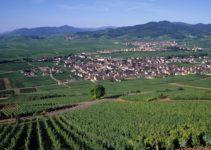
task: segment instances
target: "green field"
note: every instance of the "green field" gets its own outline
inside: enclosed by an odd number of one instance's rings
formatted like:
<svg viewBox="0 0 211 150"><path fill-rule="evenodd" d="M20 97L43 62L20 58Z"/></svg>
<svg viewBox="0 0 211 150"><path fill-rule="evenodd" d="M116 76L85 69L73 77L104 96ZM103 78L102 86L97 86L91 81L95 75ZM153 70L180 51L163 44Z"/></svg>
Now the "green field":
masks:
<svg viewBox="0 0 211 150"><path fill-rule="evenodd" d="M54 66L53 62L24 62L21 58L31 57L67 55L74 53L107 49L116 49L125 48L124 41L103 39L76 39L69 41L65 41L63 37L51 37L44 39L32 39L28 37L15 37L7 39L4 38L0 39L0 61L5 60L17 60L13 62L4 63L0 64L0 107L0 125L0 149L38 149L42 150L47 149L146 149L176 149L189 147L194 148L206 147L209 149L211 145L211 130L210 126L211 118L211 77L204 75L170 76L164 78L124 80L120 82L103 81L97 82L105 87L106 93L103 99L106 102L91 105L82 109L72 110L68 109L64 114L50 116L44 115L50 110L53 112L69 106L74 107L85 102L94 102L90 93L94 83L87 81L75 76L67 69L60 65L65 73L52 75L58 80L72 80L66 85L60 85L48 75L42 75L38 68L45 66ZM163 52L127 52L115 53L103 56L119 58L140 57L148 57L161 56L168 57L177 56L181 57L210 55L210 44L205 44L206 51L200 52L181 51ZM30 69L36 67L38 71L35 77L25 77L20 70ZM4 90L3 78L7 78L9 81L8 89ZM200 40L197 44L201 46L207 40ZM191 41L188 45L193 46L195 41ZM178 64L186 67L189 64ZM29 117L26 121L22 117ZM14 120L6 122L6 119ZM116 45L114 42L120 42Z"/></svg>
<svg viewBox="0 0 211 150"><path fill-rule="evenodd" d="M154 80L142 79L128 80L120 82L116 82L104 81L100 82L106 89L106 93L105 98L114 97L119 97L126 100L135 101L144 101L146 102L164 100L166 99L171 100L211 100L211 81L210 83L211 78L208 78L204 76L191 75L189 76L180 76L152 79ZM43 77L27 78L26 79L16 75L15 77L11 75L10 80L12 88L19 88L36 87L36 92L30 93L21 93L13 95L12 94L8 100L2 100L1 103L7 104L7 103L16 105L16 107L8 108L2 110L7 116L16 115L39 112L49 108L91 100L90 90L94 84L89 81L78 80L71 83L67 86L60 86L53 80L48 76Z"/></svg>
<svg viewBox="0 0 211 150"><path fill-rule="evenodd" d="M120 49L125 48L129 48L123 44L127 41L121 39L117 39L95 38L79 38L71 40L65 40L64 36L59 36L47 37L43 39L38 39L30 37L22 37L16 36L18 37L5 37L0 38L0 61L7 60L11 60L30 57L57 56L61 56L68 55L74 53L87 52L91 52L99 50ZM197 47L195 46L201 47L206 49L202 52L182 51L156 52L125 52L115 53L107 55L102 55L105 56L118 57L122 58L135 57L139 57L162 56L194 56L205 55L211 57L211 53L210 48L211 50L210 38L204 38L200 39L196 39L178 40L177 43L186 43L190 47Z"/></svg>
<svg viewBox="0 0 211 150"><path fill-rule="evenodd" d="M0 38L0 61L4 60L8 60L20 58L32 57L49 56L68 55L72 53L77 53L81 52L92 51L108 49L114 49L125 48L125 47L122 42L118 40L98 39L86 39L88 38L83 39L83 38L71 40L65 40L65 38L61 36L57 36L55 37L50 37L43 39L35 39L28 37L24 37ZM120 42L118 44L114 43L116 42Z"/></svg>
<svg viewBox="0 0 211 150"><path fill-rule="evenodd" d="M108 102L94 105L89 108L73 111L52 117L44 117L27 121L18 121L12 124L0 124L1 131L0 134L0 146L10 149L19 148L29 149L33 148L40 149L64 149L68 148L77 149L154 149L167 149L187 147L209 146L211 143L210 122L211 94L210 89L211 85L210 78L206 76L193 75L187 76L180 76L152 79L153 80L141 79L127 80L120 82L116 82L104 81L100 82L106 89L106 93L105 98L113 98L118 100L114 102ZM0 100L0 105L4 105L0 112L9 117L18 117L31 115L36 116L41 114L50 108L55 108L92 100L90 90L94 84L88 81L78 80L71 83L67 86L60 86L48 76L24 79L25 78L17 72L5 74L10 80L12 87L20 87L25 88L29 86L36 87L36 92L30 93L21 93L12 95L6 100ZM63 78L64 76L58 76L56 77ZM4 77L5 73L0 76Z"/></svg>
<svg viewBox="0 0 211 150"><path fill-rule="evenodd" d="M1 102L0 103L8 105L8 107L2 109L1 112L2 112L7 116L15 115L31 114L43 111L46 109L51 108L82 102L84 101L88 101L92 99L90 93L89 95L89 90L92 86L92 84L88 82L83 82L81 83L77 82L79 83L74 83L70 86L72 87L63 86L59 86L56 84L51 84L37 87L37 92L33 93L21 93L17 95L12 96L7 100L1 100ZM15 107L10 107L11 105Z"/></svg>
<svg viewBox="0 0 211 150"><path fill-rule="evenodd" d="M120 52L109 54L103 54L100 56L107 57L119 58L123 58L127 59L125 58L135 57L133 58L140 57L154 57L158 56L163 57L184 57L197 56L195 57L204 56L209 56L210 58L211 54L210 51L200 51L196 52L192 51L154 51L150 52Z"/></svg>

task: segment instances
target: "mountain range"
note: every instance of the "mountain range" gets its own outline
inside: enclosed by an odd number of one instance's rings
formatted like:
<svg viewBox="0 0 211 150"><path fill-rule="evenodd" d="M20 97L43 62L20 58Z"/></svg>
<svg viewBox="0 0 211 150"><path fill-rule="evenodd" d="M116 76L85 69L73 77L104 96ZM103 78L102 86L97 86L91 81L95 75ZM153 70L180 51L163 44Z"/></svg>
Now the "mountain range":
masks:
<svg viewBox="0 0 211 150"><path fill-rule="evenodd" d="M161 22L149 22L149 23L132 26L120 27L113 27L91 28L78 28L70 26L64 25L66 26L56 27L43 27L27 29L27 28L18 29L7 33L3 35L16 36L39 36L43 37L47 36L51 36L67 34L75 34L79 36L93 37L98 38L102 37L109 38L145 38L149 37L150 38L154 38L167 37L177 39L186 38L211 36L211 24L189 24L181 22L179 22L159 21Z"/></svg>
<svg viewBox="0 0 211 150"><path fill-rule="evenodd" d="M5 33L4 35L15 36L47 36L61 35L64 34L71 33L71 34L83 32L88 32L102 30L110 28L115 28L110 26L106 27L94 28L79 28L66 25L63 26L57 27L45 27L29 28L25 28L17 29L13 31Z"/></svg>
<svg viewBox="0 0 211 150"><path fill-rule="evenodd" d="M178 39L185 38L194 37L198 37L211 36L211 24L193 24L195 25L178 22L174 22L163 21L159 22L150 22L145 24L132 26L122 27L114 29L101 30L101 31L85 33L79 33L82 34L89 34L92 36L96 37L100 37L117 38L121 37L126 38L148 38L146 37L153 38L166 37Z"/></svg>

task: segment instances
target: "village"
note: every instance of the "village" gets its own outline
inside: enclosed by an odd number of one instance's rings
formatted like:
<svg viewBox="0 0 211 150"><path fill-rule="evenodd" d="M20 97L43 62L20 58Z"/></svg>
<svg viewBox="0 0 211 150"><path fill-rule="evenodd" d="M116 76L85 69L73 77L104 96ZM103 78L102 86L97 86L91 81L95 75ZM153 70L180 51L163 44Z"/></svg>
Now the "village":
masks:
<svg viewBox="0 0 211 150"><path fill-rule="evenodd" d="M200 51L204 49L199 47L194 47L192 48L186 45L188 44L184 43L178 43L175 41L137 41L133 42L128 42L124 44L129 45L135 46L134 47L133 51L176 51L180 50L187 51Z"/></svg>
<svg viewBox="0 0 211 150"><path fill-rule="evenodd" d="M191 57L187 58L181 58L175 57L171 58L157 57L135 58L124 59L108 58L94 58L88 57L84 55L74 55L67 58L64 62L64 67L69 68L74 74L83 78L86 80L94 81L93 82L101 80L120 81L127 79L142 78L152 79L156 77L164 77L170 75L178 75L199 74L205 74L210 72L211 68L211 60L206 57L201 58L195 58ZM177 64L183 64L183 63L188 64L192 64L188 66L181 66Z"/></svg>
<svg viewBox="0 0 211 150"><path fill-rule="evenodd" d="M174 57L169 58L163 57L155 57L133 58L124 59L97 57L90 57L84 53L75 55L71 55L67 57L53 57L50 59L55 65L52 67L47 66L29 69L23 70L20 72L26 77L33 77L37 76L38 72L40 72L42 76L57 74L63 74L63 68L67 69L76 76L94 82L102 80L121 81L126 79L143 78L152 79L156 77L163 77L171 75L175 76L176 75L202 74L209 74L211 70L211 61L207 56L201 57L184 57L186 58ZM43 58L38 61L42 61L44 63L48 60L49 62L49 58Z"/></svg>
<svg viewBox="0 0 211 150"><path fill-rule="evenodd" d="M49 75L58 74L62 74L64 68L68 69L71 73L78 77L95 82L100 80L121 81L126 79L143 78L152 79L156 77L164 77L170 75L177 75L200 74L206 74L210 72L211 68L211 61L208 57L204 56L198 57L187 57L183 58L179 57L173 57L169 58L163 57L152 57L136 58L120 59L108 57L108 58L98 55L101 54L108 54L125 51L125 52L132 51L146 51L181 50L188 51L193 50L195 51L204 49L200 48L190 48L185 45L187 44L179 44L174 41L136 41L134 42L128 42L124 43L132 48L116 50L115 49L92 52L88 52L80 53L74 55L72 54L68 56L46 56L39 58L34 58L30 61L35 62L43 62L44 65L46 61L47 62L53 62L53 67L45 66L30 69L22 70L21 73L26 77L36 77L39 71L42 76ZM187 65L180 65L185 64Z"/></svg>

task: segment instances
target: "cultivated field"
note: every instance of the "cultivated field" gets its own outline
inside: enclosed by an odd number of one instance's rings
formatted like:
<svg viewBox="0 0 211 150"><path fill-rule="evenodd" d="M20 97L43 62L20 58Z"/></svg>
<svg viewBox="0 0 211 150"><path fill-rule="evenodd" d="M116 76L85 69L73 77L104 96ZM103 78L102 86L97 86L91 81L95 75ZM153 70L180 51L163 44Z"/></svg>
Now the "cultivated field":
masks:
<svg viewBox="0 0 211 150"><path fill-rule="evenodd" d="M210 144L210 116L211 114L209 109L211 105L210 101L202 102L197 101L193 102L188 101L172 102L152 102L154 103L138 102L118 101L116 102L109 102L96 105L86 109L74 111L61 116L46 118L41 118L30 121L20 122L11 125L0 125L1 131L2 131L0 135L1 142L1 146L11 149L17 148L26 149L64 149L68 148L77 149L129 149L133 148L138 149L156 149L156 147L160 149L173 149L181 147L205 146Z"/></svg>
<svg viewBox="0 0 211 150"><path fill-rule="evenodd" d="M33 57L49 56L62 55L68 55L72 53L77 53L87 51L92 51L117 48L125 48L125 47L121 41L117 40L101 39L83 38L71 40L65 40L64 36L56 36L39 39L31 37L22 37L16 36L18 37L10 37L0 38L0 61L7 60L13 60L18 58ZM118 41L118 44L114 43Z"/></svg>
<svg viewBox="0 0 211 150"><path fill-rule="evenodd" d="M35 77L25 77L21 71L23 70L48 66L53 67L53 62L28 62L21 59L31 54L36 57L54 55L68 55L71 53L82 52L88 49L93 51L114 48L124 48L123 42L118 44L114 44L115 40L102 40L94 41L94 39L84 40L63 41L62 37L52 37L39 42L39 39L31 39L24 44L25 38L10 39L11 41L4 40L4 44L0 44L1 52L1 60L16 60L11 62L2 62L0 65L0 149L109 149L172 149L187 148L210 149L211 141L211 130L210 126L211 118L211 76L205 75L169 76L164 78L124 80L120 82L101 81L97 82L106 88L106 93L102 100L93 101L89 90L94 86L94 83L82 79L73 75L71 71L61 65L63 74L43 75L39 70ZM136 52L114 53L106 56L127 58L134 57L165 56L165 57L174 56L184 57L192 55L201 56L210 55L210 51L196 52L184 52L179 51L175 52ZM64 85L58 85L58 81L66 80L67 78L71 81ZM11 52L5 53L8 49ZM189 64L179 64L185 66Z"/></svg>
<svg viewBox="0 0 211 150"><path fill-rule="evenodd" d="M0 137L1 141L1 146L11 149L17 148L24 149L30 149L34 148L45 149L60 149L71 148L76 149L80 148L85 149L128 149L132 148L139 149L148 149L165 148L169 149L183 147L205 147L210 145L210 127L211 89L210 78L207 76L192 75L188 76L182 76L161 78L150 80L144 79L128 80L120 82L112 82L106 81L100 82L106 89L106 93L105 98L113 99L114 101L98 104L94 104L88 108L66 111L66 113L49 117L45 116L47 111L53 112L69 106L73 107L80 102L91 101L90 90L94 84L88 81L76 81L66 86L59 86L51 79L47 77L41 82L37 82L34 78L32 82L25 80L21 87L25 88L29 86L35 86L37 90L29 93L20 93L10 97L6 100L1 100L1 112L2 120ZM9 78L15 88L22 76L9 76ZM4 122L4 119L13 119L10 121ZM24 121L21 117L29 117ZM28 81L31 85L27 84ZM18 120L14 122L14 119Z"/></svg>

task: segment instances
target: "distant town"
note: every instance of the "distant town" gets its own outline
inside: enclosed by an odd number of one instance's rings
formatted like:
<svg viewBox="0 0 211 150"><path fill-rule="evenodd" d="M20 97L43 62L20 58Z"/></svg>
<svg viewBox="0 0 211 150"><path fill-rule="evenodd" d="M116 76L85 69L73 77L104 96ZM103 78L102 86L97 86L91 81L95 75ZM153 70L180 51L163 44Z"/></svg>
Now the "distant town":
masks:
<svg viewBox="0 0 211 150"><path fill-rule="evenodd" d="M118 49L105 50L101 50L94 52L87 52L84 54L89 55L107 54L109 54L121 52L145 52L162 51L201 51L204 49L200 47L188 47L186 43L180 44L179 44L175 41L135 41L133 42L128 42L124 43L125 45L129 47L130 48ZM117 41L116 43L118 43Z"/></svg>
<svg viewBox="0 0 211 150"><path fill-rule="evenodd" d="M167 58L165 57L148 57L121 59L100 56L96 57L92 57L93 53L86 52L88 53L83 53L72 55L65 57L60 56L56 57L45 57L37 59L31 60L34 61L43 62L50 61L54 62L54 67L49 67L47 66L25 70L21 72L27 77L32 77L36 76L38 69L42 74L43 76L51 74L63 74L63 67L71 71L74 75L84 79L94 82L102 80L121 81L126 79L143 78L152 79L158 77L163 77L171 75L178 75L201 74L206 74L210 73L211 67L211 61L208 57L204 56L198 57L184 57L186 58L176 57ZM135 49L133 48L134 51L152 51L154 48L156 51L163 50L170 50L178 48L180 50L193 50L184 46L185 45L180 45L175 42L135 42L131 43L125 43L139 46ZM112 53L118 50L108 50L106 51L100 51L96 52L97 54L101 53ZM198 50L202 50L202 48L198 48L194 50ZM130 51L130 49L127 50Z"/></svg>

